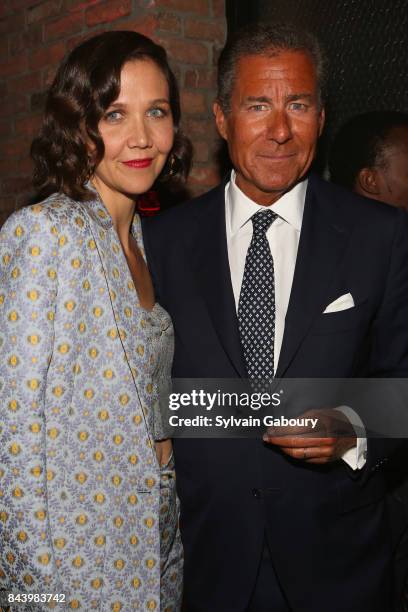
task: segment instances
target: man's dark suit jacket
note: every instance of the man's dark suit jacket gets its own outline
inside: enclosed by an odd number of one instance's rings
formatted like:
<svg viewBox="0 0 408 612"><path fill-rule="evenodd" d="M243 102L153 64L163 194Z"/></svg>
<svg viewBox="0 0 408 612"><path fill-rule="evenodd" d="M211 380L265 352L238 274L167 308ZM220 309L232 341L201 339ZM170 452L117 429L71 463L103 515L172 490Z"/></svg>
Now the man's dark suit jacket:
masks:
<svg viewBox="0 0 408 612"><path fill-rule="evenodd" d="M257 440L176 439L174 443L178 491L181 502L181 525L185 554L185 599L187 612L243 612L254 586L263 540L266 533L278 579L294 612L384 612L388 610L390 541L383 501L384 491L383 465L386 445L368 440L368 462L363 470L354 473L342 460L323 466L312 466L289 458L276 449ZM278 377L406 377L408 372L408 241L405 214L390 207L355 195L310 175L294 278L277 372ZM159 301L171 314L175 328L174 378L230 378L246 376L240 344L235 305L229 270L225 226L224 184L184 205L144 223L145 246ZM327 305L350 291L356 306L348 310L322 315Z"/></svg>

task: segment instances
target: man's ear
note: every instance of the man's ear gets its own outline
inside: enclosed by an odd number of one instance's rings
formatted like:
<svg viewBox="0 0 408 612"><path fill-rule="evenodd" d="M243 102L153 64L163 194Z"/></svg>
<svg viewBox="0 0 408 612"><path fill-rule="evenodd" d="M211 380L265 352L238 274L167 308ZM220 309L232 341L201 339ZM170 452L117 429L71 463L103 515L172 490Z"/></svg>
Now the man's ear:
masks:
<svg viewBox="0 0 408 612"><path fill-rule="evenodd" d="M219 133L223 139L228 140L227 135L227 121L224 113L219 103L216 100L213 104L213 111L217 128Z"/></svg>
<svg viewBox="0 0 408 612"><path fill-rule="evenodd" d="M319 112L318 122L319 126L318 136L320 137L323 131L323 130L325 123L325 109L323 106Z"/></svg>
<svg viewBox="0 0 408 612"><path fill-rule="evenodd" d="M361 169L358 174L356 180L356 187L359 193L363 195L367 195L373 197L379 195L381 190L379 182L379 178L378 173L376 168L370 168L366 167Z"/></svg>

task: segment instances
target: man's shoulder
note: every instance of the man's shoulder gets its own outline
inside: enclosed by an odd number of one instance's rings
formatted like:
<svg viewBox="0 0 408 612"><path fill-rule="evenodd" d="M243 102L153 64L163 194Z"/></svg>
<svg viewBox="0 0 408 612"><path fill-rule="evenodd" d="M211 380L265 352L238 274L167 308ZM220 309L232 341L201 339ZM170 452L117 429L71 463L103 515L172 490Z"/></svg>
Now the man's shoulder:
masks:
<svg viewBox="0 0 408 612"><path fill-rule="evenodd" d="M223 205L224 201L224 195L225 183L221 183L209 191L201 195L191 199L182 204L176 206L154 217L147 217L142 220L143 230L154 233L180 231L187 229L198 221L202 215L212 214L213 209Z"/></svg>
<svg viewBox="0 0 408 612"><path fill-rule="evenodd" d="M317 175L312 174L309 178L308 192L316 196L322 206L322 210L332 215L341 217L346 224L353 226L363 223L370 225L385 223L393 225L401 215L401 211L385 203L359 195L341 186L323 179Z"/></svg>

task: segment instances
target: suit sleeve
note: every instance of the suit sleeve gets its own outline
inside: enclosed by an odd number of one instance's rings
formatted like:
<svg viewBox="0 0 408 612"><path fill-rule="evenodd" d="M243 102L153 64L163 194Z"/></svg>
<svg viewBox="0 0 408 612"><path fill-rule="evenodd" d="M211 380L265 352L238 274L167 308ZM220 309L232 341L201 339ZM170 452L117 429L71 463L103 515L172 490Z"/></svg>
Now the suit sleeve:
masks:
<svg viewBox="0 0 408 612"><path fill-rule="evenodd" d="M372 400L373 406L379 413L377 433L381 431L381 423L384 423L384 431L389 431L390 422L395 431L400 432L401 438L408 435L408 269L408 215L403 211L398 211L395 233L389 261L389 270L384 297L374 324L373 340L371 349L370 374L373 378L384 379L375 384L376 391ZM368 470L373 472L382 467L389 457L403 442L394 438L368 438ZM402 380L388 380L397 378Z"/></svg>
<svg viewBox="0 0 408 612"><path fill-rule="evenodd" d="M46 432L44 411L48 369L52 354L54 338L53 324L57 289L58 230L49 220L44 209L38 205L18 211L10 217L0 232L0 474L0 588L23 592L58 593L58 573L54 561L47 516L47 479Z"/></svg>

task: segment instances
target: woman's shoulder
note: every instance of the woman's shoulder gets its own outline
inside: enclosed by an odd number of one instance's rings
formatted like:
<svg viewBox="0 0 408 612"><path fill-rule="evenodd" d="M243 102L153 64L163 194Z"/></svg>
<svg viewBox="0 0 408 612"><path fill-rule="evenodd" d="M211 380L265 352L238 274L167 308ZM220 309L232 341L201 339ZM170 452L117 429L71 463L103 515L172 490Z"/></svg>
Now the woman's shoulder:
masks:
<svg viewBox="0 0 408 612"><path fill-rule="evenodd" d="M19 233L27 230L31 231L34 227L36 232L41 234L50 232L55 235L63 231L68 231L70 227L82 229L85 224L85 218L81 203L74 200L62 193L54 193L45 199L37 203L25 206L14 212L6 221L2 229L3 235L11 231Z"/></svg>

